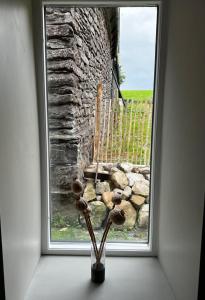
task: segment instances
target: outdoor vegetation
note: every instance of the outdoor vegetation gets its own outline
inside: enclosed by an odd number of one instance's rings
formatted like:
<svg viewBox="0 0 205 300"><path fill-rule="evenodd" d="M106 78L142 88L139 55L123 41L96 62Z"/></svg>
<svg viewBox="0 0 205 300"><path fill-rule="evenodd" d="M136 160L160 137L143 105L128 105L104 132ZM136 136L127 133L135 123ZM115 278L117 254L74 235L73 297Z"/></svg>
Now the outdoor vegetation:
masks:
<svg viewBox="0 0 205 300"><path fill-rule="evenodd" d="M148 100L152 100L153 96L153 90L123 90L122 92L122 96L126 99L131 99L141 101Z"/></svg>
<svg viewBox="0 0 205 300"><path fill-rule="evenodd" d="M107 120L108 126L105 137L102 133L102 140L100 150L99 158L101 162L109 161L116 162L120 162L125 161L137 164L149 165L150 161L152 117L152 108L153 104L152 97L153 93L152 90L133 90L131 91L121 91L125 101L125 106L119 106L118 101L113 101L111 110L107 107L103 117L101 116L102 119L109 115L108 122ZM101 122L105 123L105 120Z"/></svg>
<svg viewBox="0 0 205 300"><path fill-rule="evenodd" d="M149 196L150 186L150 165L153 101L153 87L155 39L156 9L149 8L154 11L151 23L146 10L137 8L134 14L134 8L114 8L64 7L46 5L44 10L45 18L45 43L47 103L47 122L49 141L48 149L49 153L49 181L50 235L52 241L89 241L89 236L86 229L90 230L92 224L96 239L100 241L106 226L106 222L110 217L109 213L113 210L112 203L113 196L117 191L122 197L120 207L124 212L126 217L122 227L116 228L114 223L107 236L109 241L148 242L148 237L150 202ZM74 178L80 180L84 186L82 198L89 204L90 214L90 222L87 214L84 219L81 213L75 209L75 196L71 188ZM137 28L136 34L128 35L127 28ZM120 85L123 97L118 97ZM140 17L145 10L146 20ZM132 50L137 50L137 58ZM137 88L146 90L133 90ZM116 71L118 62L119 67Z"/></svg>
<svg viewBox="0 0 205 300"><path fill-rule="evenodd" d="M52 241L70 241L68 240L75 241L75 240L82 241L88 241L89 239L89 235L87 231L82 226L78 224L77 226L70 226L59 228L52 227L51 233L51 237ZM144 229L140 229L136 227L135 229L131 231L127 229L121 229L111 228L108 234L107 240L110 241L115 241L119 242L128 241L143 242L147 240L147 233ZM99 242L102 236L103 230L99 230L95 232L97 242L98 240Z"/></svg>
<svg viewBox="0 0 205 300"><path fill-rule="evenodd" d="M51 228L51 239L54 241L66 241L70 240L75 241L73 240L85 241L89 240L89 234L85 226L80 225L76 217L76 222L71 222L68 217L63 216L59 213L52 217ZM120 229L116 227L110 228L107 239L109 241L133 241L133 240L137 241L142 242L147 240L147 231L139 228L137 226L131 231L126 228L120 228ZM103 229L95 230L96 241L100 241L101 237L102 237Z"/></svg>
<svg viewBox="0 0 205 300"><path fill-rule="evenodd" d="M135 90L133 91L121 91L126 101L126 105L120 107L117 101L112 104L112 111L110 115L110 127L108 133L109 137L107 145L107 137L104 137L104 148L102 143L100 148L99 161L104 162L109 161L113 161L113 163L128 162L138 165L150 165L151 134L152 110L152 90ZM53 216L51 224L51 239L54 241L62 241L75 240L82 241L89 240L89 235L86 229L86 226L82 226L77 218L73 223L67 216L62 216L60 213ZM111 228L108 234L108 241L134 241L143 242L147 240L148 231L143 228L138 227L137 223L132 230L125 228ZM103 233L103 228L95 230L96 240L99 241Z"/></svg>

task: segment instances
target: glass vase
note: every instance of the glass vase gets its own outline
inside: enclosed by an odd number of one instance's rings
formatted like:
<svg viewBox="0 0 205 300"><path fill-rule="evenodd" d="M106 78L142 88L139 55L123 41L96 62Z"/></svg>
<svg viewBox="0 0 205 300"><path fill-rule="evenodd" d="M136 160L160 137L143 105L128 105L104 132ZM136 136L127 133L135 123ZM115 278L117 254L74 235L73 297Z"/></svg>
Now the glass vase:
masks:
<svg viewBox="0 0 205 300"><path fill-rule="evenodd" d="M105 260L106 244L104 244L104 249L103 247L102 255L100 261L96 259L96 253L95 253L93 245L91 243L91 281L95 283L100 283L104 282L105 278ZM97 245L97 246L99 250L99 245Z"/></svg>

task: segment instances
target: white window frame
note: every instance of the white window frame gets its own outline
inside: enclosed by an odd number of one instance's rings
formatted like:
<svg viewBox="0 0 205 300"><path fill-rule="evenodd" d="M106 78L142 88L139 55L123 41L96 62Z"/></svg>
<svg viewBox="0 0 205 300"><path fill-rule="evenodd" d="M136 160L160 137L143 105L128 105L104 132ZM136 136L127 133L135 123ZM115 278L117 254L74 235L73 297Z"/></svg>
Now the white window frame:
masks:
<svg viewBox="0 0 205 300"><path fill-rule="evenodd" d="M34 37L36 64L36 70L38 90L39 116L39 125L41 161L41 177L42 217L41 228L42 226L41 250L42 254L55 254L86 255L90 255L90 242L50 242L50 224L49 201L49 166L48 143L47 101L45 47L44 6L51 4L85 7L127 7L158 6L157 32L156 37L155 72L154 88L152 140L151 165L150 211L149 238L149 243L145 244L137 243L107 243L106 250L106 255L121 256L157 256L158 232L158 210L160 167L160 149L161 131L163 95L163 77L164 71L161 66L162 57L164 57L165 49L164 37L163 40L163 52L162 49L162 25L165 21L165 11L163 2L163 20L162 17L162 0L156 1L151 0L147 1L136 0L132 1L82 1L65 1L53 0L47 1L39 0L33 4Z"/></svg>

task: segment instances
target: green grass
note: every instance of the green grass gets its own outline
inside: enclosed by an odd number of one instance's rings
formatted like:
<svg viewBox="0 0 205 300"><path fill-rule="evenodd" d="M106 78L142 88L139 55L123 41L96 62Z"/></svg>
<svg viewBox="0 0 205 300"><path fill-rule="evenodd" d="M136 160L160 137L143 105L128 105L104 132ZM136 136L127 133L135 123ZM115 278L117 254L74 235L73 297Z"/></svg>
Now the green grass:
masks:
<svg viewBox="0 0 205 300"><path fill-rule="evenodd" d="M153 90L125 90L121 91L124 98L127 99L132 99L142 101L148 100L152 100L153 94Z"/></svg>
<svg viewBox="0 0 205 300"><path fill-rule="evenodd" d="M62 229L56 228L57 227L52 227L51 234L51 240L54 241L90 241L90 238L88 233L86 229L85 229L80 226L69 226ZM146 242L147 238L148 231L137 228L134 228L134 229L130 231L125 229L118 230L114 228L111 228L108 235L107 240L110 241L128 241L132 242L135 241L142 242ZM99 231L95 231L96 239L98 241L100 241L102 236L103 231L101 230L97 230Z"/></svg>

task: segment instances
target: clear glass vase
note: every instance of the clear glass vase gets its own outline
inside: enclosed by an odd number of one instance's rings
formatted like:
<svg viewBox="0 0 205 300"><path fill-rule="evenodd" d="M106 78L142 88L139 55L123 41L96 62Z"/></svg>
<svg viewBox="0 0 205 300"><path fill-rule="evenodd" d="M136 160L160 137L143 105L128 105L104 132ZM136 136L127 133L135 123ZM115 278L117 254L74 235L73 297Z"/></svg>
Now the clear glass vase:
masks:
<svg viewBox="0 0 205 300"><path fill-rule="evenodd" d="M102 283L105 279L105 258L106 248L106 244L104 244L104 246L100 260L98 259L96 259L96 254L93 246L91 242L91 281L95 283ZM99 243L97 246L99 250Z"/></svg>

